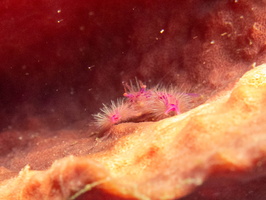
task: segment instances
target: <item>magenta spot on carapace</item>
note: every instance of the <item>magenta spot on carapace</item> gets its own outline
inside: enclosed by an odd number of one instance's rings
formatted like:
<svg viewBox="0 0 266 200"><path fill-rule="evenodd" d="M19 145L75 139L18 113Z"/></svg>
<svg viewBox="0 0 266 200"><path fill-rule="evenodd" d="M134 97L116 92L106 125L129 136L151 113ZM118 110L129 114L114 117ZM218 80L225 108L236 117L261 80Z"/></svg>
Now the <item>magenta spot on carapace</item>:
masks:
<svg viewBox="0 0 266 200"><path fill-rule="evenodd" d="M110 117L112 118L110 118L112 123L115 124L119 122L121 117L118 113L115 114Z"/></svg>
<svg viewBox="0 0 266 200"><path fill-rule="evenodd" d="M166 109L165 114L167 114L172 111L175 112L176 112L177 115L181 113L180 112L178 105L174 104L171 104L167 105L167 111Z"/></svg>
<svg viewBox="0 0 266 200"><path fill-rule="evenodd" d="M136 97L132 94L128 93L124 93L123 96L129 98L133 98Z"/></svg>
<svg viewBox="0 0 266 200"><path fill-rule="evenodd" d="M151 97L152 96L152 92L150 90L146 90L146 85L144 85L142 84L139 89L134 91L134 88L130 88L130 87L131 86L127 85L126 84L125 91L127 87L128 92L126 92L122 95L125 97L129 99L129 101L133 103L134 102L142 101L146 99Z"/></svg>
<svg viewBox="0 0 266 200"><path fill-rule="evenodd" d="M147 86L140 81L136 79L136 85L132 84L132 82L129 83L131 84L125 83L123 82L125 93L122 95L125 97L131 102L133 103L134 102L142 101L143 99L141 98L149 98L151 95L149 89L148 91L146 90Z"/></svg>
<svg viewBox="0 0 266 200"><path fill-rule="evenodd" d="M160 95L159 93L159 98L164 104L166 108L165 112L163 113L168 114L171 112L175 112L178 116L180 114L179 103L177 99L173 96L169 94L161 93Z"/></svg>
<svg viewBox="0 0 266 200"><path fill-rule="evenodd" d="M140 91L140 93L144 93L146 90L146 85L142 85Z"/></svg>

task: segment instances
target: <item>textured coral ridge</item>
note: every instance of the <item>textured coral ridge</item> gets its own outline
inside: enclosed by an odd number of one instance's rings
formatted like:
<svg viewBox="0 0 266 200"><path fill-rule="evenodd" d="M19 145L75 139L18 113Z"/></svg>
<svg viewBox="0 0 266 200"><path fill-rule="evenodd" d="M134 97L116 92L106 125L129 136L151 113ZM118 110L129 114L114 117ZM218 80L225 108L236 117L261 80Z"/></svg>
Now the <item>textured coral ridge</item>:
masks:
<svg viewBox="0 0 266 200"><path fill-rule="evenodd" d="M247 72L235 86L231 92L218 99L200 106L183 114L155 122L127 123L116 125L111 129L108 136L97 141L101 143L106 143L115 138L117 141L112 148L80 158L71 156L57 161L47 171L32 171L27 167L23 169L17 177L2 182L0 189L1 199L177 199L189 194L188 199L262 199L264 194L266 173L265 163L266 153L266 119L264 114L266 110L266 65L262 65Z"/></svg>

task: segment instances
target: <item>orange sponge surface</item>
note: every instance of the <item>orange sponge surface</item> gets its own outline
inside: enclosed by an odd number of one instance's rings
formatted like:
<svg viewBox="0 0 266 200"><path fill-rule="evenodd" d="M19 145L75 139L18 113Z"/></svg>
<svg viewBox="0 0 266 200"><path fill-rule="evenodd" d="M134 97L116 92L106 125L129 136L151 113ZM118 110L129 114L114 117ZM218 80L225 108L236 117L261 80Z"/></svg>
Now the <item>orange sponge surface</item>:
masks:
<svg viewBox="0 0 266 200"><path fill-rule="evenodd" d="M187 112L183 114L156 122L126 123L116 125L102 138L93 137L96 151L80 157L71 156L55 161L48 170L32 171L28 165L20 171L19 175L2 181L0 188L0 199L145 199L175 199L191 195L186 198L219 199L238 197L233 199L259 199L265 187L265 177L266 137L265 133L266 127L266 120L265 116L266 108L266 65L261 65L247 72L239 81L231 91L224 95ZM0 173L8 173L3 168Z"/></svg>

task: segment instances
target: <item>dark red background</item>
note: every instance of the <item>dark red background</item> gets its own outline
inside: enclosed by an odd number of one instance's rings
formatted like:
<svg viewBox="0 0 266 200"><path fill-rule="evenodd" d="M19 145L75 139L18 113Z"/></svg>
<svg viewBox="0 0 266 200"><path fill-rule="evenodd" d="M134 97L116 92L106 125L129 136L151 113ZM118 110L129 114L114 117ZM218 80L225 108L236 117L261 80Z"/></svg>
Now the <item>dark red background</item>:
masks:
<svg viewBox="0 0 266 200"><path fill-rule="evenodd" d="M63 0L51 1L47 0L29 1L3 0L0 4L0 102L1 130L16 128L28 129L41 127L60 128L73 125L81 121L85 123L90 120L91 114L97 112L103 103L109 103L111 99L115 99L123 93L122 81L128 81L136 76L140 79L151 85L162 83L179 85L184 83L192 86L195 93L205 94L206 98L227 86L228 83L233 82L245 72L258 57L257 53L265 52L258 43L258 48L244 50L250 45L245 36L252 34L249 29L256 18L254 14L248 12L250 4L244 1L237 4L233 1L152 1L133 1L105 0L98 1L86 0L67 1ZM206 47L211 45L212 39L216 42L210 52L205 52ZM232 37L220 37L223 32L231 32ZM232 27L226 24L226 20L233 23ZM245 15L245 20L241 20L241 15ZM237 28L234 33L231 28ZM262 3L256 2L257 7ZM160 33L163 28L164 32Z"/></svg>

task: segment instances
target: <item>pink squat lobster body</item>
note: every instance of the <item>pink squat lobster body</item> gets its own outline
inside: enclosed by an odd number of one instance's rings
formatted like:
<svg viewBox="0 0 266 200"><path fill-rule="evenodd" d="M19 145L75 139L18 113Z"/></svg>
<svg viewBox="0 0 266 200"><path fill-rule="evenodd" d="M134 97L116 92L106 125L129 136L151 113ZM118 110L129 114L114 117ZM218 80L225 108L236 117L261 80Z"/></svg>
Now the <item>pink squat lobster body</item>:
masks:
<svg viewBox="0 0 266 200"><path fill-rule="evenodd" d="M151 92L146 90L146 85L144 85L140 80L139 83L136 79L136 86L133 85L131 81L129 86L126 82L124 85L125 94L124 92L123 96L127 98L128 101L132 102L136 102L142 100L144 100L150 97L151 96Z"/></svg>
<svg viewBox="0 0 266 200"><path fill-rule="evenodd" d="M111 101L111 106L109 107L104 104L103 105L104 107L102 108L100 113L93 115L94 117L96 126L100 129L103 130L109 129L110 127L114 125L122 122L122 120L126 118L127 105L125 104L124 104L123 100L118 100L116 104L114 101Z"/></svg>
<svg viewBox="0 0 266 200"><path fill-rule="evenodd" d="M122 84L124 85L125 92L123 95L124 99L117 101L117 104L112 101L109 109L105 104L103 109L100 110L103 112L94 115L97 125L100 129L105 130L109 128L113 125L118 124L122 122L129 122L152 121L156 121L168 117L181 114L189 109L189 103L192 97L198 94L189 95L192 93L187 93L179 92L176 88L171 86L167 88L159 86L149 89L140 81L136 80L136 86L131 81L130 84L126 83Z"/></svg>
<svg viewBox="0 0 266 200"><path fill-rule="evenodd" d="M177 115L179 115L180 114L179 103L178 99L177 99L170 94L166 94L168 93L164 94L158 94L158 98L162 101L165 106L165 110L164 114L167 115L171 112L173 112Z"/></svg>

